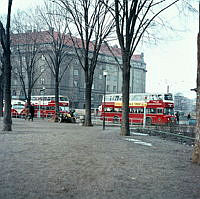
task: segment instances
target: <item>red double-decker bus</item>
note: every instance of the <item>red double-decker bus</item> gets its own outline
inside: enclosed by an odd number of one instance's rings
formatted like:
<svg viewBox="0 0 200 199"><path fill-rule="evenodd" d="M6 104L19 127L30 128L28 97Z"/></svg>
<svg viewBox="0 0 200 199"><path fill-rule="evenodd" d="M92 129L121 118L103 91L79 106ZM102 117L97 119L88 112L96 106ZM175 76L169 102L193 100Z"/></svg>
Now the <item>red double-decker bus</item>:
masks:
<svg viewBox="0 0 200 199"><path fill-rule="evenodd" d="M56 111L56 108L55 101L50 101L50 102L43 104L32 104L34 107L34 117L36 117L41 118L39 117L46 118L50 118L55 115ZM64 113L69 112L69 102L59 102L59 105L60 113ZM26 108L25 106L22 112L21 111L21 116L24 117L26 117L27 111L26 112Z"/></svg>
<svg viewBox="0 0 200 199"><path fill-rule="evenodd" d="M129 107L129 123L134 124L143 124L145 121L145 124L149 125L154 124L162 125L171 124L175 124L176 122L176 118L174 114L174 103L172 94L170 93L163 94L159 93L153 93L155 94L147 93L133 93L135 94L130 94ZM106 121L109 121L115 123L121 122L122 114L122 95L120 94L109 94L105 95L105 102L103 98L103 101L99 111L101 112L101 119L105 118Z"/></svg>

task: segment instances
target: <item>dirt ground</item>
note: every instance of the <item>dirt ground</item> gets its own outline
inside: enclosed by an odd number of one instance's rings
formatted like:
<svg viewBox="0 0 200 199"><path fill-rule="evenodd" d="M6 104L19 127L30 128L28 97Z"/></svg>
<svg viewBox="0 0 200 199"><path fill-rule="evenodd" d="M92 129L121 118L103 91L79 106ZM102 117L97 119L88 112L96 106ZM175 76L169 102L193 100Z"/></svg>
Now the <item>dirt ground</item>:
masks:
<svg viewBox="0 0 200 199"><path fill-rule="evenodd" d="M135 135L127 138L119 135L120 129L116 127L107 127L104 132L100 126L88 127L83 127L78 124L56 123L49 122L45 120L37 120L30 122L20 119L13 119L13 131L7 133L0 131L0 199L64 199L68 198L83 199L190 199L200 199L200 166L191 163L191 157L192 147L171 141L164 140L158 137ZM0 129L2 129L2 121L0 121Z"/></svg>

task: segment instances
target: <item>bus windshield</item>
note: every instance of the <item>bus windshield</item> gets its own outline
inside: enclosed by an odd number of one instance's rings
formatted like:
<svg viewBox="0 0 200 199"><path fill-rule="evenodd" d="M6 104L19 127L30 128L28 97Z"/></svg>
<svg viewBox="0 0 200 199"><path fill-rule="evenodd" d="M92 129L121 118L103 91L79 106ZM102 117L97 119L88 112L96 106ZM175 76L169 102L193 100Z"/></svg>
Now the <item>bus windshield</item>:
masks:
<svg viewBox="0 0 200 199"><path fill-rule="evenodd" d="M59 106L59 107L61 110L62 111L68 112L69 111L69 107L65 106Z"/></svg>
<svg viewBox="0 0 200 199"><path fill-rule="evenodd" d="M68 101L68 98L64 97L60 97L59 100L60 101Z"/></svg>
<svg viewBox="0 0 200 199"><path fill-rule="evenodd" d="M164 110L164 114L167 115L174 115L174 109L172 108L165 108Z"/></svg>
<svg viewBox="0 0 200 199"><path fill-rule="evenodd" d="M24 109L24 105L22 104L15 104L11 106L13 107L11 108L16 109Z"/></svg>

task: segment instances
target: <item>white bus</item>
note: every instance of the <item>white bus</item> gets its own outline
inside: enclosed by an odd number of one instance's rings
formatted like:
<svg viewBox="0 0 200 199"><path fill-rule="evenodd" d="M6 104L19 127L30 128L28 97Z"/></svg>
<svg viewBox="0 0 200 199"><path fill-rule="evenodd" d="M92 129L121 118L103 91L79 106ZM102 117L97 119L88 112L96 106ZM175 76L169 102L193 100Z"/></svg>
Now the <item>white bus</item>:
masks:
<svg viewBox="0 0 200 199"><path fill-rule="evenodd" d="M32 96L31 99L31 103L37 105L47 105L51 102L55 102L55 95L39 95L37 96ZM59 102L63 103L61 102L68 103L69 105L69 100L67 96L65 96L59 95Z"/></svg>

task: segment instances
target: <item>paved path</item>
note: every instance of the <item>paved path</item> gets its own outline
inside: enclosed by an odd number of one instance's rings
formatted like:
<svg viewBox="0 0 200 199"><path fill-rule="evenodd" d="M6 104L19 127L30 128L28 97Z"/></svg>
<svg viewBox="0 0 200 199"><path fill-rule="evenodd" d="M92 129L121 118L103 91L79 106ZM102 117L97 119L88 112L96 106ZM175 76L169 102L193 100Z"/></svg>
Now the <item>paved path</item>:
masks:
<svg viewBox="0 0 200 199"><path fill-rule="evenodd" d="M170 199L200 199L200 167L191 163L191 156L192 148L188 146L182 145L174 142L163 140L157 137L135 135L128 138L119 136L120 128L107 128L104 132L101 127L83 127L78 124L56 123L52 123L45 120L37 120L30 122L20 119L13 119L13 131L6 133L0 131L0 199L64 199L68 198L85 199ZM0 129L2 129L2 121L0 121Z"/></svg>

